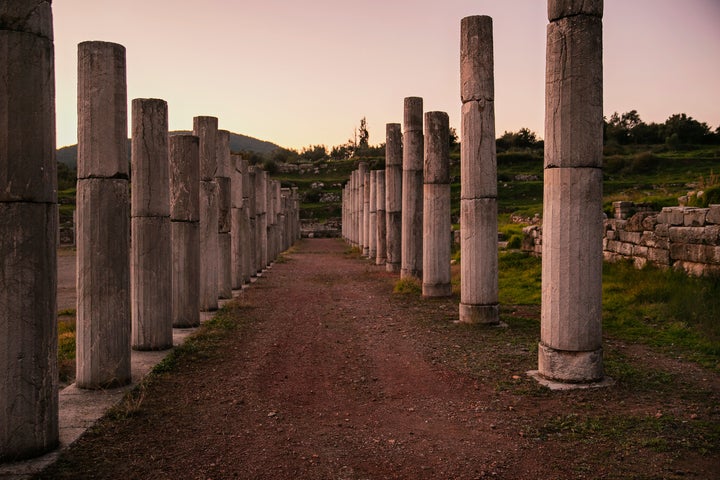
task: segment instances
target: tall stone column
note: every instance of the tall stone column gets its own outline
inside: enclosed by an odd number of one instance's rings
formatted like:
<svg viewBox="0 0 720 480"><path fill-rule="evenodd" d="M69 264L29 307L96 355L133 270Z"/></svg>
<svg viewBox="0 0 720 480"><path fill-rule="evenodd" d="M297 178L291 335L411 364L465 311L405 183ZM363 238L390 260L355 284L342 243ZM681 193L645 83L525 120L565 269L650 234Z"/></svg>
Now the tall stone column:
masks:
<svg viewBox="0 0 720 480"><path fill-rule="evenodd" d="M102 42L82 42L78 48L78 112L77 255L76 383L81 388L103 388L125 385L131 381L130 353L131 349L130 275L129 249L130 243L129 164L127 154L127 104L125 48L117 44Z"/></svg>
<svg viewBox="0 0 720 480"><path fill-rule="evenodd" d="M257 221L257 190L256 186L257 180L257 167L249 165L248 172L249 211L248 211L250 226L250 233L252 253L249 260L251 277L256 277L259 270L260 257L259 244Z"/></svg>
<svg viewBox="0 0 720 480"><path fill-rule="evenodd" d="M172 347L173 339L171 313L172 275L171 239L168 160L168 110L166 101L158 99L133 99L132 104L132 135L131 158L132 171L131 220L131 289L132 347L138 350L160 350Z"/></svg>
<svg viewBox="0 0 720 480"><path fill-rule="evenodd" d="M497 187L496 146L495 142L493 37L492 20L489 16L471 16L461 20L461 98L462 102L461 133L461 290L459 312L459 321L466 323L499 324L498 293Z"/></svg>
<svg viewBox="0 0 720 480"><path fill-rule="evenodd" d="M386 161L385 178L386 233L386 271L393 273L399 273L401 268L402 228L402 140L401 125L396 123L388 123L386 127L386 148L385 157Z"/></svg>
<svg viewBox="0 0 720 480"><path fill-rule="evenodd" d="M424 178L423 223L423 268L422 297L444 297L452 295L450 263L451 257L451 213L449 141L449 118L446 112L427 112L425 117Z"/></svg>
<svg viewBox="0 0 720 480"><path fill-rule="evenodd" d="M250 177L248 160L242 159L239 162L242 185L242 210L240 236L242 263L243 268L242 277L243 284L249 284L254 273L253 266L254 244L252 232L254 225L251 221L251 216L254 218L251 207L251 198L253 197L252 188L253 183Z"/></svg>
<svg viewBox="0 0 720 480"><path fill-rule="evenodd" d="M293 203L293 211L294 217L293 221L294 227L293 225L294 232L293 239L293 243L297 240L301 239L301 233L300 210L300 199L298 187L291 187Z"/></svg>
<svg viewBox="0 0 720 480"><path fill-rule="evenodd" d="M0 5L0 136L0 253L4 265L0 279L0 430L0 463L38 455L55 448L58 442L57 325L57 265L56 255L57 233L57 189L55 151L55 112L54 55L51 6L49 1L9 1Z"/></svg>
<svg viewBox="0 0 720 480"><path fill-rule="evenodd" d="M601 330L602 258L602 149L603 145L602 0L549 0L547 39L544 196L542 271L541 339L538 354L540 375L551 380L572 383L594 382L604 378Z"/></svg>
<svg viewBox="0 0 720 480"><path fill-rule="evenodd" d="M362 228L363 235L362 244L362 255L369 258L370 240L370 171L365 169L363 176L363 189Z"/></svg>
<svg viewBox="0 0 720 480"><path fill-rule="evenodd" d="M366 255L365 247L366 237L365 208L365 195L366 191L365 187L366 183L366 175L368 171L368 165L364 162L359 162L357 173L358 177L357 207L358 213L358 247L362 255Z"/></svg>
<svg viewBox="0 0 720 480"><path fill-rule="evenodd" d="M283 245L283 239L282 241L284 226L283 228L284 216L284 211L282 205L282 200L281 183L278 179L273 181L276 219L275 248L274 259L277 259L280 253L284 250Z"/></svg>
<svg viewBox="0 0 720 480"><path fill-rule="evenodd" d="M351 244L354 248L358 246L358 223L357 219L358 199L358 171L356 170L351 172L350 213L350 236Z"/></svg>
<svg viewBox="0 0 720 480"><path fill-rule="evenodd" d="M374 261L377 255L377 170L373 170L369 172L370 184L369 189L369 209L368 232L368 244L369 248L368 253L369 258Z"/></svg>
<svg viewBox="0 0 720 480"><path fill-rule="evenodd" d="M229 130L218 130L216 141L216 149L217 169L215 180L218 185L218 275L218 298L225 299L232 298L232 250L231 227L231 204L232 187L231 176L231 157L229 142Z"/></svg>
<svg viewBox="0 0 720 480"><path fill-rule="evenodd" d="M193 135L174 135L169 137L168 146L170 201L172 268L172 326L179 328L196 327L200 325L200 299L198 293L200 289L200 250L199 227L200 216L199 195L200 184L199 175L199 138Z"/></svg>
<svg viewBox="0 0 720 480"><path fill-rule="evenodd" d="M256 167L255 183L256 207L256 231L257 253L257 272L259 273L268 266L267 233L267 172Z"/></svg>
<svg viewBox="0 0 720 480"><path fill-rule="evenodd" d="M401 278L415 277L422 280L423 206L423 100L419 97L407 97L404 101L403 163L402 194L401 268Z"/></svg>
<svg viewBox="0 0 720 480"><path fill-rule="evenodd" d="M387 232L385 198L385 170L377 170L376 199L376 244L377 248L376 255L376 264L381 265L385 264L387 254L386 241Z"/></svg>
<svg viewBox="0 0 720 480"><path fill-rule="evenodd" d="M242 230L244 220L243 215L242 162L242 157L236 154L232 154L231 159L231 166L230 170L232 187L231 192L231 264L231 286L233 290L238 290L242 288L244 267Z"/></svg>
<svg viewBox="0 0 720 480"><path fill-rule="evenodd" d="M218 277L219 240L218 235L219 213L218 203L219 199L219 189L216 181L217 165L217 148L218 118L209 116L200 116L193 119L193 134L199 138L200 181L199 190L199 197L200 219L199 223L200 243L200 311L213 311L218 309Z"/></svg>

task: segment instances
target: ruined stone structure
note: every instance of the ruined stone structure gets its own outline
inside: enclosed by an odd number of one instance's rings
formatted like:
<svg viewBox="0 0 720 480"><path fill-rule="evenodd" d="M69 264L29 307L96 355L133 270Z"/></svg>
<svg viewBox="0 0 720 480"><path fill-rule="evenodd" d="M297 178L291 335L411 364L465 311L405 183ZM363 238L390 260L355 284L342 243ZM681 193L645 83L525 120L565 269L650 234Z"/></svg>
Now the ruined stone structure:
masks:
<svg viewBox="0 0 720 480"><path fill-rule="evenodd" d="M232 154L230 161L231 188L231 289L236 290L241 289L244 283L243 274L245 267L245 259L243 253L243 247L248 241L247 237L243 238L246 223L243 207L243 160L240 155Z"/></svg>
<svg viewBox="0 0 720 480"><path fill-rule="evenodd" d="M200 116L193 119L193 134L199 138L200 178L199 198L200 218L199 224L200 242L200 311L215 311L218 307L218 269L219 247L218 231L219 217L218 201L219 193L216 180L217 168L217 146L218 118L209 116Z"/></svg>
<svg viewBox="0 0 720 480"><path fill-rule="evenodd" d="M127 384L131 379L130 363L131 333L129 253L130 237L129 164L127 160L127 104L125 48L117 44L102 42L82 42L78 48L78 110L77 261L76 383L81 388L104 388Z"/></svg>
<svg viewBox="0 0 720 480"><path fill-rule="evenodd" d="M497 206L497 178L494 103L494 71L492 18L485 16L471 16L461 20L461 98L462 102L461 133L461 210L460 227L461 261L461 288L459 312L459 321L466 323L499 324L498 297Z"/></svg>
<svg viewBox="0 0 720 480"><path fill-rule="evenodd" d="M242 259L242 284L249 284L252 277L255 273L253 269L254 247L254 237L252 234L254 226L251 220L251 215L254 216L251 212L251 198L253 197L252 188L253 184L251 180L248 161L241 158L239 162L242 187L242 193L241 222L239 234L240 252Z"/></svg>
<svg viewBox="0 0 720 480"><path fill-rule="evenodd" d="M267 236L267 197L268 185L267 172L256 167L255 183L256 207L256 231L257 259L257 272L259 273L267 267L268 263Z"/></svg>
<svg viewBox="0 0 720 480"><path fill-rule="evenodd" d="M381 265L385 264L387 253L387 231L386 214L385 199L386 195L385 190L385 170L378 170L376 174L377 178L376 191L376 255L375 260L377 265Z"/></svg>
<svg viewBox="0 0 720 480"><path fill-rule="evenodd" d="M386 162L385 181L386 234L386 271L393 273L399 273L401 268L401 253L402 243L401 239L402 225L402 147L402 140L401 125L396 123L388 123L386 127L386 147L385 158Z"/></svg>
<svg viewBox="0 0 720 480"><path fill-rule="evenodd" d="M248 203L249 209L248 213L250 226L251 247L252 253L249 260L250 270L251 277L257 277L260 256L257 229L257 204L256 179L257 175L255 166L248 166Z"/></svg>
<svg viewBox="0 0 720 480"><path fill-rule="evenodd" d="M377 170L370 171L369 202L368 238L368 247L369 245L368 256L370 259L375 260L377 253Z"/></svg>
<svg viewBox="0 0 720 480"><path fill-rule="evenodd" d="M406 97L404 103L403 156L402 198L401 263L401 278L415 277L422 280L423 206L423 151L424 147L423 132L423 100L419 97Z"/></svg>
<svg viewBox="0 0 720 480"><path fill-rule="evenodd" d="M366 169L362 174L363 178L362 182L363 190L362 199L363 203L362 214L362 255L365 257L369 257L370 243L370 189L370 171Z"/></svg>
<svg viewBox="0 0 720 480"><path fill-rule="evenodd" d="M172 273L172 305L171 315L173 327L184 328L200 326L200 255L199 222L200 218L199 195L200 184L199 175L199 138L192 135L173 135L168 139L169 159L170 211L171 231Z"/></svg>
<svg viewBox="0 0 720 480"><path fill-rule="evenodd" d="M708 208L679 207L664 207L661 212L648 211L644 206L637 206L631 202L614 202L615 217L604 220L603 255L606 261L616 261L625 260L632 261L637 268L641 268L648 264L663 268L674 268L695 276L720 273L720 205L712 205ZM522 250L541 255L543 241L542 226L528 226L523 229L524 235Z"/></svg>
<svg viewBox="0 0 720 480"><path fill-rule="evenodd" d="M218 186L218 223L217 227L218 237L218 258L217 262L218 270L217 286L218 298L225 299L232 298L232 250L231 227L231 211L232 205L231 198L233 186L231 180L231 172L234 168L231 164L231 156L229 142L229 130L218 130L216 140L216 154L217 168L215 176L215 180Z"/></svg>
<svg viewBox="0 0 720 480"><path fill-rule="evenodd" d="M547 39L545 148L541 333L538 356L539 374L549 380L570 383L598 382L604 378L601 329L602 237L602 153L603 149L602 0L549 0Z"/></svg>
<svg viewBox="0 0 720 480"><path fill-rule="evenodd" d="M424 155L423 226L423 248L422 293L423 297L444 297L452 295L450 262L451 258L451 226L450 164L449 149L449 118L446 112L429 112L425 114Z"/></svg>
<svg viewBox="0 0 720 480"><path fill-rule="evenodd" d="M0 27L0 146L0 255L4 263L0 278L0 453L0 462L34 456L53 449L58 443L57 322L57 189L55 151L55 91L52 16L50 2L10 2L11 9L1 6L2 20Z"/></svg>
<svg viewBox="0 0 720 480"><path fill-rule="evenodd" d="M130 259L131 287L132 348L139 350L160 350L173 347L171 311L172 279L171 237L168 164L168 110L166 101L158 99L133 99L132 104L132 133L131 162L132 167L131 224L131 255Z"/></svg>

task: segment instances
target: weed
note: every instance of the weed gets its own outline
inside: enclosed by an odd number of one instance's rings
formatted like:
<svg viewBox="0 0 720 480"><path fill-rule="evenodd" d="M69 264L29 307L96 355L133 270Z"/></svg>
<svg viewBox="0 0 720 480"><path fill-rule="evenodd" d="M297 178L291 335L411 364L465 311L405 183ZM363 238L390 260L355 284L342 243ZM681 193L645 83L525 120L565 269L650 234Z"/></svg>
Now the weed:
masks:
<svg viewBox="0 0 720 480"><path fill-rule="evenodd" d="M422 291L421 281L413 277L408 277L398 280L395 284L393 289L393 293L400 294L411 294L420 295Z"/></svg>

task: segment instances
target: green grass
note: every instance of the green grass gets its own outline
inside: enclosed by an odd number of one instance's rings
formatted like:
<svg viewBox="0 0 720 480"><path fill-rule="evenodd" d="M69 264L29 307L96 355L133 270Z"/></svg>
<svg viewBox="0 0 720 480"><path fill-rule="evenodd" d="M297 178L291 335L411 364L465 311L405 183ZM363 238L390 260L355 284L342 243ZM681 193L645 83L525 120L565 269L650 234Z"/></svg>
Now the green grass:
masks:
<svg viewBox="0 0 720 480"><path fill-rule="evenodd" d="M393 288L393 293L398 294L403 294L420 295L422 292L422 286L420 280L413 277L407 277L396 281Z"/></svg>

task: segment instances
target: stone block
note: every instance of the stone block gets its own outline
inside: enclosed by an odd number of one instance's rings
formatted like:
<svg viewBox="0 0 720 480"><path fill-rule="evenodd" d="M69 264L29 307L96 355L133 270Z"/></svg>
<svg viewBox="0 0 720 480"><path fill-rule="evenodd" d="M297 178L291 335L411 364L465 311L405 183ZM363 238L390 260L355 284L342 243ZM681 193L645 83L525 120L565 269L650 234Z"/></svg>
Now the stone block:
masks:
<svg viewBox="0 0 720 480"><path fill-rule="evenodd" d="M77 312L76 354L77 364L76 382L80 388L103 388L128 384L131 380L130 359L131 339L130 282L130 213L128 180L119 179L90 178L78 180L77 197Z"/></svg>
<svg viewBox="0 0 720 480"><path fill-rule="evenodd" d="M81 42L78 47L78 142L77 175L78 179L92 178L129 178L129 165L127 153L127 98L125 48L121 45L105 42Z"/></svg>
<svg viewBox="0 0 720 480"><path fill-rule="evenodd" d="M173 327L180 328L196 327L200 325L200 309L198 292L200 288L200 263L199 226L198 222L171 222L172 252L172 302L171 307Z"/></svg>
<svg viewBox="0 0 720 480"><path fill-rule="evenodd" d="M461 250L461 305L496 305L498 301L498 288L497 219L497 198L482 198L480 199L462 199L460 204L461 210L460 214Z"/></svg>
<svg viewBox="0 0 720 480"><path fill-rule="evenodd" d="M461 19L461 43L460 58L461 96L462 102L485 100L490 102L494 101L494 65L493 42L493 31L492 18L488 16L470 16Z"/></svg>
<svg viewBox="0 0 720 480"><path fill-rule="evenodd" d="M569 383L587 383L602 380L604 374L602 348L591 351L565 351L555 349L541 342L538 349L538 372L544 377L551 380Z"/></svg>
<svg viewBox="0 0 720 480"><path fill-rule="evenodd" d="M670 265L670 253L668 249L654 248L648 248L647 255L648 260L658 265Z"/></svg>
<svg viewBox="0 0 720 480"><path fill-rule="evenodd" d="M205 181L212 181L217 175L218 168L217 163L217 142L218 120L216 117L205 116L193 117L193 134L199 138L199 158L200 164L199 168L200 180Z"/></svg>
<svg viewBox="0 0 720 480"><path fill-rule="evenodd" d="M3 2L0 9L10 10L7 17L1 17L0 24L8 21L21 27L36 30L49 29L49 39L19 31L5 30L5 25L0 32L0 86L0 143L2 150L0 165L0 202L23 202L55 203L57 198L57 169L55 159L55 140L54 61L51 22L44 26L35 22L43 19L31 19L37 14L43 16L40 12L28 12L24 18L13 17L28 8L29 2ZM49 10L49 3L44 6L38 7L38 11Z"/></svg>
<svg viewBox="0 0 720 480"><path fill-rule="evenodd" d="M497 167L494 122L494 103L490 101L471 101L462 104L461 131L461 199L472 199L497 197Z"/></svg>
<svg viewBox="0 0 720 480"><path fill-rule="evenodd" d="M671 227L669 230L668 237L671 243L678 243L701 244L705 236L705 229L701 227Z"/></svg>
<svg viewBox="0 0 720 480"><path fill-rule="evenodd" d="M550 22L566 17L580 15L588 15L602 18L603 14L603 0L549 0L547 4L548 18Z"/></svg>
<svg viewBox="0 0 720 480"><path fill-rule="evenodd" d="M130 259L132 338L132 348L138 350L164 350L173 346L172 326L172 262L171 229L169 217L132 217L131 222L131 254Z"/></svg>
<svg viewBox="0 0 720 480"><path fill-rule="evenodd" d="M653 214L649 212L639 212L630 217L627 222L625 226L625 230L629 232L641 232L645 230L643 223L646 218Z"/></svg>
<svg viewBox="0 0 720 480"><path fill-rule="evenodd" d="M683 243L672 243L670 246L670 256L673 261L681 261L698 262L700 263L705 261L705 249L703 245Z"/></svg>
<svg viewBox="0 0 720 480"><path fill-rule="evenodd" d="M420 97L406 97L404 100L404 112L403 131L404 133L411 132L420 132L422 135L423 129L423 99ZM418 167L422 169L422 161Z"/></svg>
<svg viewBox="0 0 720 480"><path fill-rule="evenodd" d="M156 99L132 99L132 132L131 155L132 175L131 216L153 216L168 217L170 213L169 194L168 141L168 117L167 104L164 100Z"/></svg>
<svg viewBox="0 0 720 480"><path fill-rule="evenodd" d="M671 226L684 226L684 207L663 207L662 211L658 216L658 222L661 224L667 224Z"/></svg>
<svg viewBox="0 0 720 480"><path fill-rule="evenodd" d="M685 208L684 213L684 220L683 224L687 227L701 227L705 225L705 221L708 209L704 208Z"/></svg>
<svg viewBox="0 0 720 480"><path fill-rule="evenodd" d="M620 241L625 242L636 244L640 244L642 237L642 233L638 231L621 231L623 230L617 232Z"/></svg>
<svg viewBox="0 0 720 480"><path fill-rule="evenodd" d="M605 234L605 238L608 240L615 240L617 237L617 232L613 230L607 230Z"/></svg>
<svg viewBox="0 0 720 480"><path fill-rule="evenodd" d="M632 250L632 256L637 257L641 257L646 258L648 255L649 248L644 246L637 245L633 245Z"/></svg>
<svg viewBox="0 0 720 480"><path fill-rule="evenodd" d="M547 39L545 130L545 167L586 167L601 168L603 147L603 123L602 28L602 20L596 17L573 16L548 24Z"/></svg>
<svg viewBox="0 0 720 480"><path fill-rule="evenodd" d="M709 206L706 218L706 222L712 224L720 224L720 205L717 204L709 205Z"/></svg>
<svg viewBox="0 0 720 480"><path fill-rule="evenodd" d="M653 212L643 218L642 223L642 231L653 231L658 223L657 217L657 213Z"/></svg>
<svg viewBox="0 0 720 480"><path fill-rule="evenodd" d="M169 177L170 199L170 215L172 219L186 221L199 221L199 138L193 135L174 135L169 138Z"/></svg>
<svg viewBox="0 0 720 480"><path fill-rule="evenodd" d="M58 441L57 344L57 263L56 256L57 206L50 203L0 203L0 250L3 256L3 269L0 278L0 304L3 308L0 328L0 416L2 423L0 430L0 460L29 457L54 448Z"/></svg>
<svg viewBox="0 0 720 480"><path fill-rule="evenodd" d="M559 168L545 170L544 213L543 217L542 310L541 338L545 344L559 350L576 351L593 351L601 346L601 333L602 229L602 170L597 168Z"/></svg>

